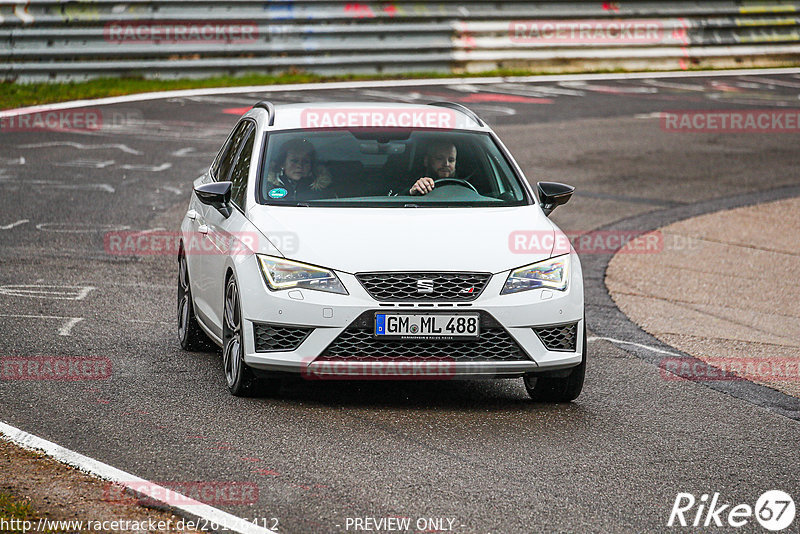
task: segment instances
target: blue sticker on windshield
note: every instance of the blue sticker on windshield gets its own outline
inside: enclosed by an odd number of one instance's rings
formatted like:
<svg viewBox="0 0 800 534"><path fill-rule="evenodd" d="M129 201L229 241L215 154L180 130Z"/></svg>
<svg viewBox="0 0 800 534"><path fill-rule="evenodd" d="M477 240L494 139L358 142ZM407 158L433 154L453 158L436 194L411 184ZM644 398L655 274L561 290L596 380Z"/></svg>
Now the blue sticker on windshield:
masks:
<svg viewBox="0 0 800 534"><path fill-rule="evenodd" d="M285 197L288 193L287 189L281 188L274 188L268 192L268 196L271 198L278 199Z"/></svg>

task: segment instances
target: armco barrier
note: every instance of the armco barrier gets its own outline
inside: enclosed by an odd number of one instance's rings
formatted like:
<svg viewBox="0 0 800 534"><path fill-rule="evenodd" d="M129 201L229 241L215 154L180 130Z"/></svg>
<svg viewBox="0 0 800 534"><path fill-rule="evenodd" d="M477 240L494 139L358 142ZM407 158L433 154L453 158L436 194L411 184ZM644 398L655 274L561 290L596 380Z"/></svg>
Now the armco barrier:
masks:
<svg viewBox="0 0 800 534"><path fill-rule="evenodd" d="M794 65L800 63L800 1L750 1L604 2L600 1L458 2L444 0L437 2L358 3L305 0L286 1L218 0L84 0L80 1L0 0L0 76L5 80L32 81L120 75L174 77L283 72L291 69L323 73L440 72L476 72L501 68L558 71L607 69L682 68L713 66Z"/></svg>

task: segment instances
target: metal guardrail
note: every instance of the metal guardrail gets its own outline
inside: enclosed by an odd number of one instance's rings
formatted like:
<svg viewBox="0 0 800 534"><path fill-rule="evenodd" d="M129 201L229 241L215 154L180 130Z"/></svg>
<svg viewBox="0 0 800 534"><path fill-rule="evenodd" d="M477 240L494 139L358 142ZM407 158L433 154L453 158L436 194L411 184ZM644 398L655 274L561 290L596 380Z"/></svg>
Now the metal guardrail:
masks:
<svg viewBox="0 0 800 534"><path fill-rule="evenodd" d="M293 69L319 73L442 72L476 72L503 68L559 71L628 68L687 68L692 66L797 65L800 61L800 1L781 0L648 2L644 1L609 2L592 1L464 2L441 0L437 2L363 3L304 0L287 1L219 0L103 0L63 1L41 0L0 0L0 78L21 81L86 78L100 76L147 76L176 77L279 72Z"/></svg>

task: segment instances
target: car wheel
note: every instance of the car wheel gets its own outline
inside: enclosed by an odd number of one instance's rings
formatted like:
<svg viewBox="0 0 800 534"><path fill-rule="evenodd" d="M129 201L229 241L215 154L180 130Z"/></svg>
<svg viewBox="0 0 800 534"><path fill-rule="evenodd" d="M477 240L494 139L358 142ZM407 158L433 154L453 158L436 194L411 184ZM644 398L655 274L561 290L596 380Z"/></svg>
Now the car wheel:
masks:
<svg viewBox="0 0 800 534"><path fill-rule="evenodd" d="M563 371L555 371L549 374L537 375L533 373L526 374L523 379L525 387L532 400L543 402L569 402L577 398L582 391L585 374L587 353L586 329L584 320L582 360L579 365Z"/></svg>
<svg viewBox="0 0 800 534"><path fill-rule="evenodd" d="M202 330L197 321L194 310L188 271L187 261L183 252L179 256L178 290L177 299L178 333L181 346L184 350L193 351L208 350L210 347L210 341Z"/></svg>
<svg viewBox="0 0 800 534"><path fill-rule="evenodd" d="M224 304L223 323L223 362L227 386L231 394L235 396L250 396L256 394L259 386L259 380L250 368L244 363L243 333L242 328L241 307L238 286L234 276L230 276L226 284Z"/></svg>

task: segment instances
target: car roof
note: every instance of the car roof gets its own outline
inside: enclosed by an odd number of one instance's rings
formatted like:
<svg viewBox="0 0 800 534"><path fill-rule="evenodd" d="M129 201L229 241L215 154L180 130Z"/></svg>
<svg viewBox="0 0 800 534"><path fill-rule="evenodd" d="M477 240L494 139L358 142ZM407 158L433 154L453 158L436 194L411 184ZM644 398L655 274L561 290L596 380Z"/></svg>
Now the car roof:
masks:
<svg viewBox="0 0 800 534"><path fill-rule="evenodd" d="M322 102L273 105L267 102L259 102L248 114L260 120L270 122L270 113L274 114L270 129L325 129L341 127L360 128L430 128L446 130L456 129L465 130L488 131L489 129L475 113L458 103L446 102L439 102L428 104L417 104L374 102Z"/></svg>

